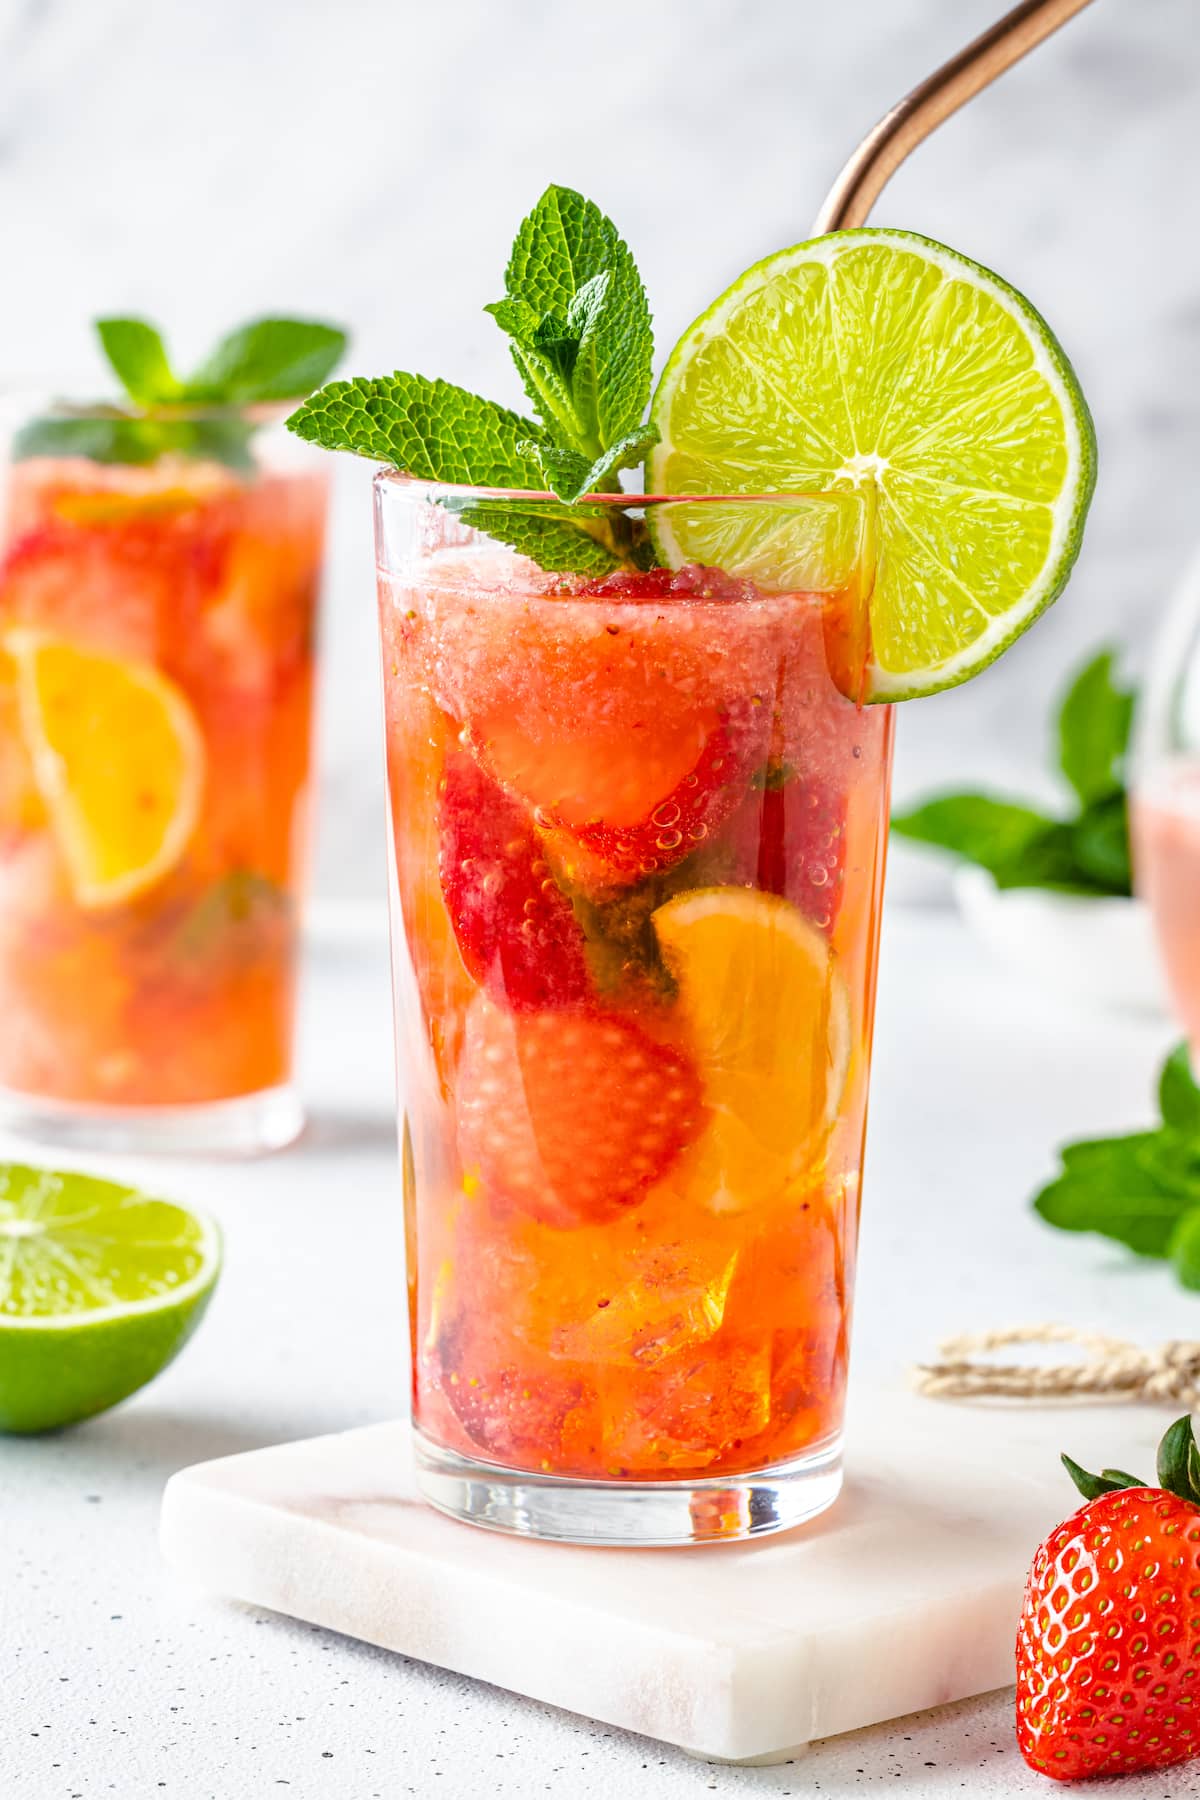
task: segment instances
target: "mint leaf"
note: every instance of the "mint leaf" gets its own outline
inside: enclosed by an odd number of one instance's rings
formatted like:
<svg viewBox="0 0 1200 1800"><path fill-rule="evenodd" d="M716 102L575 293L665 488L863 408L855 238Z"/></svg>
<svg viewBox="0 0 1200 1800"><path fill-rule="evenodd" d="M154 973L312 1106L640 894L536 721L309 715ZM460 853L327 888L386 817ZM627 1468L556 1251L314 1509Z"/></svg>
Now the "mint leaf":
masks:
<svg viewBox="0 0 1200 1800"><path fill-rule="evenodd" d="M1157 1130L1067 1144L1061 1151L1062 1173L1034 1199L1034 1208L1047 1223L1063 1230L1093 1232L1122 1243L1140 1255L1170 1260L1182 1285L1200 1290L1200 1089L1192 1074L1186 1046L1179 1045L1166 1060L1160 1074L1159 1093L1163 1125Z"/></svg>
<svg viewBox="0 0 1200 1800"><path fill-rule="evenodd" d="M543 436L536 425L509 410L443 381L397 371L392 376L332 382L306 400L286 423L300 437L329 449L347 450L394 467L420 480L475 486L541 489L541 472L533 446Z"/></svg>
<svg viewBox="0 0 1200 1800"><path fill-rule="evenodd" d="M397 371L392 377L331 383L310 398L286 422L296 434L329 449L343 449L391 465L420 480L469 486L541 490L544 479L537 453L542 434L533 422L448 383ZM539 561L545 569L593 575L607 573L621 559L588 529L604 526L591 515L551 514L535 500L522 505L465 498L454 510L469 524Z"/></svg>
<svg viewBox="0 0 1200 1800"><path fill-rule="evenodd" d="M604 521L598 521L595 536L579 522L555 519L539 508L477 502L463 508L460 515L467 524L537 562L546 571L576 574L596 578L610 573L624 561L623 552L609 542Z"/></svg>
<svg viewBox="0 0 1200 1800"><path fill-rule="evenodd" d="M532 403L551 430L558 418L529 362L533 350L562 377L566 368L578 431L569 446L593 457L634 430L642 421L650 395L653 343L649 306L632 256L610 220L595 205L570 188L550 186L520 226L506 273L506 298L527 310L517 315L492 309L506 331L517 316L526 321L514 344L514 359ZM532 335L527 328L531 315L539 322Z"/></svg>
<svg viewBox="0 0 1200 1800"><path fill-rule="evenodd" d="M941 796L892 819L893 828L900 836L949 852L986 869L1000 888L1044 888L1093 896L1128 895L1132 889L1125 801L1122 795L1112 796L1088 808L1075 821L1055 821L1027 806L976 793Z"/></svg>
<svg viewBox="0 0 1200 1800"><path fill-rule="evenodd" d="M280 318L265 318L247 324L225 336L184 385L186 399L235 406L294 399L311 391L327 379L345 351L348 336L343 331L326 323Z"/></svg>
<svg viewBox="0 0 1200 1800"><path fill-rule="evenodd" d="M1187 1042L1181 1042L1170 1054L1163 1065L1159 1082L1159 1105L1164 1124L1181 1132L1193 1134L1200 1143L1200 1089L1192 1072L1189 1049Z"/></svg>
<svg viewBox="0 0 1200 1800"><path fill-rule="evenodd" d="M250 446L254 428L236 416L189 419L142 418L97 408L76 416L67 411L32 419L13 436L13 459L77 456L102 464L148 465L167 453L218 462L238 472L252 472L256 466Z"/></svg>
<svg viewBox="0 0 1200 1800"><path fill-rule="evenodd" d="M1122 791L1090 803L1070 828L1071 849L1081 874L1103 891L1112 895L1127 896L1132 893L1132 874L1126 797Z"/></svg>
<svg viewBox="0 0 1200 1800"><path fill-rule="evenodd" d="M659 438L655 427L647 425L631 433L592 461L577 451L546 444L532 444L528 446L537 459L545 481L558 498L572 505L588 492L604 492L610 477L622 468L637 465Z"/></svg>
<svg viewBox="0 0 1200 1800"><path fill-rule="evenodd" d="M892 826L903 838L937 847L983 867L996 875L1009 866L1055 823L1028 807L980 793L965 793L938 797L906 812L893 815Z"/></svg>
<svg viewBox="0 0 1200 1800"><path fill-rule="evenodd" d="M545 426L561 441L574 446L578 437L577 423L569 376L564 374L560 358L555 353L556 340L547 338L542 331L543 323L526 302L507 300L485 307L511 338L510 349L526 390Z"/></svg>
<svg viewBox="0 0 1200 1800"><path fill-rule="evenodd" d="M1148 1132L1068 1146L1062 1152L1064 1173L1036 1196L1033 1209L1048 1223L1061 1230L1096 1233L1118 1241L1142 1256L1165 1257L1175 1226L1183 1214L1200 1206L1200 1170L1189 1183L1172 1177L1170 1150L1161 1144L1162 1132Z"/></svg>
<svg viewBox="0 0 1200 1800"><path fill-rule="evenodd" d="M158 331L146 321L135 318L111 317L95 320L95 328L107 360L134 403L145 408L179 401L181 387L170 366L163 341Z"/></svg>
<svg viewBox="0 0 1200 1800"><path fill-rule="evenodd" d="M345 346L345 333L327 325L284 319L259 320L226 336L192 380L183 383L173 374L161 334L147 322L138 318L109 317L94 323L108 361L135 406L154 415L157 409L171 409L146 418L113 406L61 407L27 423L14 437L13 454L17 459L41 456L79 456L99 463L145 465L168 453L219 462L241 473L251 473L256 466L251 447L255 426L231 410L255 402L292 398L326 378ZM187 407L213 408L211 414L179 415Z"/></svg>
<svg viewBox="0 0 1200 1800"><path fill-rule="evenodd" d="M1058 718L1059 763L1063 773L1085 808L1122 793L1123 768L1133 716L1134 694L1117 686L1113 678L1114 653L1106 649L1089 661L1075 677L1060 706Z"/></svg>
<svg viewBox="0 0 1200 1800"><path fill-rule="evenodd" d="M73 416L68 412L47 415L30 420L15 433L12 444L12 458L17 461L37 457L78 457L104 464L116 463L141 465L153 462L161 452L160 439L155 424L117 413L101 414L98 409L95 415Z"/></svg>
<svg viewBox="0 0 1200 1800"><path fill-rule="evenodd" d="M294 924L294 904L288 892L268 877L250 868L236 868L217 878L188 911L174 935L171 947L174 953L188 961L235 949L248 934Z"/></svg>
<svg viewBox="0 0 1200 1800"><path fill-rule="evenodd" d="M352 450L376 463L388 463L420 481L446 481L477 488L541 488L543 475L532 447L543 435L531 421L448 382L431 382L424 375L398 372L369 380L330 382L290 415L288 430L327 450Z"/></svg>
<svg viewBox="0 0 1200 1800"><path fill-rule="evenodd" d="M1193 1291L1200 1291L1200 1204L1179 1218L1169 1240L1166 1253L1173 1266L1177 1278L1182 1286Z"/></svg>
<svg viewBox="0 0 1200 1800"><path fill-rule="evenodd" d="M1076 851L1073 826L1059 823L1048 826L1014 854L1012 858L991 871L1000 889L1022 888L1042 888L1060 892L1097 896L1109 891L1081 866Z"/></svg>
<svg viewBox="0 0 1200 1800"><path fill-rule="evenodd" d="M591 484L589 480L592 464L588 457L577 450L564 448L553 444L540 444L528 442L526 446L537 461L542 479L558 498L569 504L578 500Z"/></svg>

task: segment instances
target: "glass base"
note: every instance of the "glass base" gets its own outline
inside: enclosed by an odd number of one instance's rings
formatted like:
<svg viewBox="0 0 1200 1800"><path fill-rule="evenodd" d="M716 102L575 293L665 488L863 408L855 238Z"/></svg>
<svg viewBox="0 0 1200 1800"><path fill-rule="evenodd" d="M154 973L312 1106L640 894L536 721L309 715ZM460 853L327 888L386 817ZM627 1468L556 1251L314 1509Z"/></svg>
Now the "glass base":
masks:
<svg viewBox="0 0 1200 1800"><path fill-rule="evenodd" d="M293 1087L283 1086L223 1101L181 1106L108 1107L67 1103L0 1089L0 1130L28 1137L47 1146L118 1153L245 1157L281 1149L295 1140L303 1129L305 1112Z"/></svg>
<svg viewBox="0 0 1200 1800"><path fill-rule="evenodd" d="M743 1540L787 1530L815 1518L834 1503L842 1487L842 1438L829 1440L805 1456L763 1471L729 1476L665 1482L599 1481L538 1475L470 1461L429 1441L418 1432L414 1434L417 1482L421 1495L440 1512L478 1527L519 1536L588 1546L657 1547Z"/></svg>

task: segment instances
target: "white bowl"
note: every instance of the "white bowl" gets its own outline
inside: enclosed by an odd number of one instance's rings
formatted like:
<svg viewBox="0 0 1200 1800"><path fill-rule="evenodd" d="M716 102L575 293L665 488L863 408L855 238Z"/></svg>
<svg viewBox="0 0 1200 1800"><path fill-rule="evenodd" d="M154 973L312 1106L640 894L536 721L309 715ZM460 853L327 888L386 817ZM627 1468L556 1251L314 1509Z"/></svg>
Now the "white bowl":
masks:
<svg viewBox="0 0 1200 1800"><path fill-rule="evenodd" d="M1091 898L1036 889L999 889L989 873L970 865L954 872L954 893L968 927L998 958L1050 988L1113 1010L1166 1014L1170 1009L1149 910L1141 900L1118 897Z"/></svg>

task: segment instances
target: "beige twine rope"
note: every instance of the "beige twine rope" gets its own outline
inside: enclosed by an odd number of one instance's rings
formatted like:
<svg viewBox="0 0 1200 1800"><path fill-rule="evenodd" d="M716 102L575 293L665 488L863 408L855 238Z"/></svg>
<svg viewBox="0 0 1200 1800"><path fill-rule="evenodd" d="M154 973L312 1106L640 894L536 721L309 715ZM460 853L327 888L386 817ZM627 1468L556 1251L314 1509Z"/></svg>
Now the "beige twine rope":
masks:
<svg viewBox="0 0 1200 1800"><path fill-rule="evenodd" d="M940 1344L940 1359L914 1369L914 1383L920 1394L941 1399L972 1399L990 1397L1037 1400L1111 1400L1181 1405L1191 1411L1200 1410L1200 1342L1173 1340L1148 1351L1130 1342L1064 1325L1039 1324L955 1337ZM1075 1344L1088 1353L1084 1360L1058 1365L1002 1364L972 1359L1013 1344Z"/></svg>

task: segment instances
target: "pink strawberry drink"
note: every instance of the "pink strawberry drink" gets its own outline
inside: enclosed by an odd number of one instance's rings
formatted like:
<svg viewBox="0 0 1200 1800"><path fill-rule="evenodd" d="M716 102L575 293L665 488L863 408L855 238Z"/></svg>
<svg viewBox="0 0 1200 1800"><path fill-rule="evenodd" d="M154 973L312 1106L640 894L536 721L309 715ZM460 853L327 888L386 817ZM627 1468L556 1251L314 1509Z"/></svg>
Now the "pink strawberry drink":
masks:
<svg viewBox="0 0 1200 1800"><path fill-rule="evenodd" d="M847 594L769 593L708 568L563 578L454 526L418 486L382 476L376 490L387 539L408 545L379 576L398 925L397 1007L407 1091L406 1167L415 1418L432 1465L470 1458L536 1473L632 1483L696 1477L716 1493L700 1533L745 1528L724 1478L836 1450L843 1406L891 741L887 711L860 709L839 687L861 627Z"/></svg>

